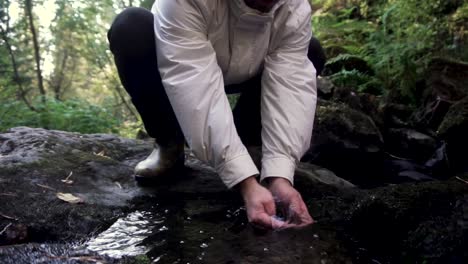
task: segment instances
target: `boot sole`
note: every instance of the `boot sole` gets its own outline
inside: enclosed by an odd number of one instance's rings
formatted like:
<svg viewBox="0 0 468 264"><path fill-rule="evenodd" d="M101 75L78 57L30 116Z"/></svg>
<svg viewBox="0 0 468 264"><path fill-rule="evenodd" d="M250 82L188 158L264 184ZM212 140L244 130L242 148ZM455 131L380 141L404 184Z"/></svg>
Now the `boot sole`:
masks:
<svg viewBox="0 0 468 264"><path fill-rule="evenodd" d="M156 176L144 176L136 174L135 173L134 178L138 185L143 186L151 186L165 184L169 184L174 183L187 178L188 173L189 169L184 165L183 161L181 162L177 162L175 166L167 171Z"/></svg>

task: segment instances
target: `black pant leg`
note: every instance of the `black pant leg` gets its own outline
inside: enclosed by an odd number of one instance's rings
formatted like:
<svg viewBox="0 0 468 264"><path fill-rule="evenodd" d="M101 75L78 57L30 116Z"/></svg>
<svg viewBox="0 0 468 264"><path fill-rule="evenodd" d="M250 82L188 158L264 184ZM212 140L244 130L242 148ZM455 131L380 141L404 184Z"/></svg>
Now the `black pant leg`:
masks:
<svg viewBox="0 0 468 264"><path fill-rule="evenodd" d="M261 123L261 73L255 77L243 83L229 86L225 89L233 91L241 91L241 94L235 107L233 110L234 120L237 131L244 145L249 146L262 146L261 137L261 132L262 128ZM322 47L321 47L320 43L316 38L312 38L309 47L307 56L314 65L318 76L322 71L326 61L326 57Z"/></svg>
<svg viewBox="0 0 468 264"><path fill-rule="evenodd" d="M239 136L245 146L262 146L261 135L261 129L262 131L260 107L261 95L261 73L253 78L243 83L230 86L226 88L235 88L235 90L242 90L233 112L234 122Z"/></svg>
<svg viewBox="0 0 468 264"><path fill-rule="evenodd" d="M146 9L133 7L125 10L116 17L108 33L108 38L110 45L122 84L131 97L132 101L140 115L147 131L150 136L156 138L157 143L161 145L171 144L175 142L183 142L183 135L171 105L165 92L158 69L157 62L153 24L153 14Z"/></svg>
<svg viewBox="0 0 468 264"><path fill-rule="evenodd" d="M319 41L319 40L314 37L312 37L310 42L309 45L308 53L307 55L309 59L313 64L316 69L317 75L320 75L323 70L325 66L326 60L326 56L324 51Z"/></svg>

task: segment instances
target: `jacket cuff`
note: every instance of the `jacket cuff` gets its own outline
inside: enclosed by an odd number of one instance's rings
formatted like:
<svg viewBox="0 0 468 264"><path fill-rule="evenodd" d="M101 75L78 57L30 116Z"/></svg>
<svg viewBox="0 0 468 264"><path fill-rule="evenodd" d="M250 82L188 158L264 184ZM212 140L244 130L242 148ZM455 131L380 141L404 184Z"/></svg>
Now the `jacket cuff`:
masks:
<svg viewBox="0 0 468 264"><path fill-rule="evenodd" d="M289 180L292 185L294 184L295 163L291 160L287 158L263 158L262 163L261 182L267 178L272 177L280 177Z"/></svg>
<svg viewBox="0 0 468 264"><path fill-rule="evenodd" d="M229 189L233 187L245 179L251 176L260 174L252 159L249 154L245 154L234 158L225 163L224 166L217 170L217 171L221 178L223 182Z"/></svg>

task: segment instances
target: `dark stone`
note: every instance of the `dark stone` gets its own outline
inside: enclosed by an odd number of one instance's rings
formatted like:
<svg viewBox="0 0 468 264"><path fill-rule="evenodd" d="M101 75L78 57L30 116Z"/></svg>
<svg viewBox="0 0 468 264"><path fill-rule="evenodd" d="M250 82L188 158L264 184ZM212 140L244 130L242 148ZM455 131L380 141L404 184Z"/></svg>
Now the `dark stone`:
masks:
<svg viewBox="0 0 468 264"><path fill-rule="evenodd" d="M144 129L140 129L137 131L136 138L137 139L143 140L147 139L151 139L151 138L148 134Z"/></svg>
<svg viewBox="0 0 468 264"><path fill-rule="evenodd" d="M356 110L365 113L367 116L368 114L381 130L383 126L383 119L382 112L379 107L380 103L380 97L372 94L366 93L359 93L353 89L348 87L335 87L333 95L332 100L336 102L343 103Z"/></svg>
<svg viewBox="0 0 468 264"><path fill-rule="evenodd" d="M382 168L382 152L383 142L381 134L372 119L367 115L359 111L353 109L344 104L330 102L320 101L317 108L311 147L302 160L317 164L331 170L336 173L339 177L349 180L353 183L359 185L370 185L382 182L381 174L377 173Z"/></svg>
<svg viewBox="0 0 468 264"><path fill-rule="evenodd" d="M301 163L296 174L296 187L303 197L316 224L302 228L260 233L248 225L240 196L234 191L228 191L211 168L187 154L187 176L181 182L142 188L136 186L132 177L133 166L152 151L152 143L127 139L111 135L88 135L40 129L16 128L0 135L3 145L8 141L15 142L15 147L0 156L0 235L14 226L16 240L9 242L22 244L0 246L0 263L155 263L185 263L190 262L221 263L421 263L425 261L431 263L467 262L468 222L468 175L460 175L459 179L393 186L368 190L354 188L321 168ZM80 204L70 204L56 198L57 191L75 194L85 201ZM135 252L140 246L144 251L122 258L101 255ZM97 241L108 248L90 250L89 245ZM72 185L62 182L71 173ZM127 247L120 245L132 242Z"/></svg>
<svg viewBox="0 0 468 264"><path fill-rule="evenodd" d="M432 137L423 133L417 131L413 129L405 128L395 128L387 130L384 136L385 146L386 151L394 155L402 158L411 159L420 162L424 162L428 160L432 155L437 148L437 141Z"/></svg>
<svg viewBox="0 0 468 264"><path fill-rule="evenodd" d="M424 99L420 108L415 113L412 118L413 123L418 127L431 129L435 131L440 125L449 109L452 104L468 96L468 66L466 63L437 58L430 63L426 76L426 89L420 97Z"/></svg>
<svg viewBox="0 0 468 264"><path fill-rule="evenodd" d="M409 127L410 125L410 118L415 109L407 105L403 104L387 103L383 106L382 110L383 122L386 128L390 128Z"/></svg>
<svg viewBox="0 0 468 264"><path fill-rule="evenodd" d="M468 97L467 97L452 106L439 127L438 132L442 139L444 139L447 144L447 154L449 163L454 171L459 172L463 172L468 171L468 161L467 157L468 143Z"/></svg>
<svg viewBox="0 0 468 264"><path fill-rule="evenodd" d="M28 235L28 231L26 226L22 224L16 224L10 223L1 230L0 231L0 246L4 245L15 244L23 243L23 242L27 241ZM7 216L2 216L5 217Z"/></svg>
<svg viewBox="0 0 468 264"><path fill-rule="evenodd" d="M367 197L355 204L355 210L351 213L349 228L354 235L355 243L363 245L366 250L361 253L371 257L381 256L378 259L380 263L465 263L468 259L468 253L465 246L468 241L468 185L453 180L446 182L435 182L399 185L373 190L368 193Z"/></svg>

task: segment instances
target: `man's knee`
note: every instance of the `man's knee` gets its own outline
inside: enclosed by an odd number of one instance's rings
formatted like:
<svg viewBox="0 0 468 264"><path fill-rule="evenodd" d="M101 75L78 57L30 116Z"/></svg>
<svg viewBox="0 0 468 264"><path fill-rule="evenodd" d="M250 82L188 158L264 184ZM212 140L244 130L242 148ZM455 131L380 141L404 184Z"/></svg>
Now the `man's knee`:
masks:
<svg viewBox="0 0 468 264"><path fill-rule="evenodd" d="M137 51L145 49L144 45L148 45L148 43L154 44L154 39L153 18L153 14L147 9L136 7L131 7L126 9L116 16L109 30L107 35L110 46L111 52L121 52L124 50L130 50Z"/></svg>
<svg viewBox="0 0 468 264"><path fill-rule="evenodd" d="M319 41L319 40L314 37L312 37L311 41L310 41L308 53L308 57L312 62L313 64L316 69L317 75L320 75L323 70L325 66L326 60L326 56L324 51Z"/></svg>

